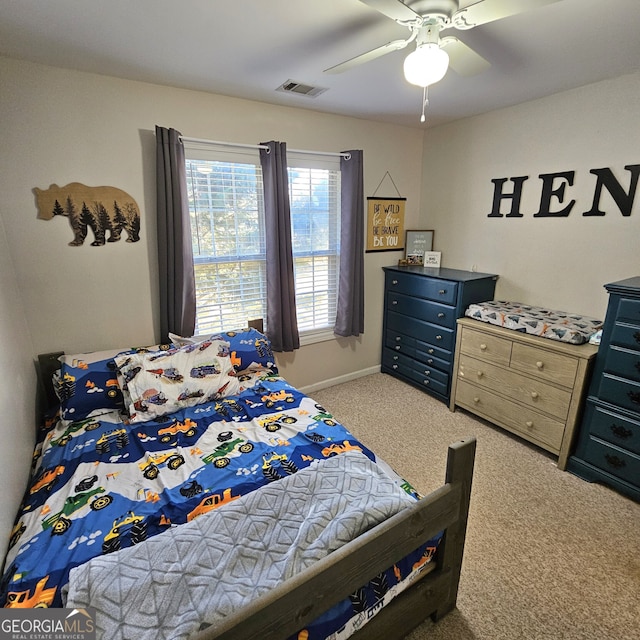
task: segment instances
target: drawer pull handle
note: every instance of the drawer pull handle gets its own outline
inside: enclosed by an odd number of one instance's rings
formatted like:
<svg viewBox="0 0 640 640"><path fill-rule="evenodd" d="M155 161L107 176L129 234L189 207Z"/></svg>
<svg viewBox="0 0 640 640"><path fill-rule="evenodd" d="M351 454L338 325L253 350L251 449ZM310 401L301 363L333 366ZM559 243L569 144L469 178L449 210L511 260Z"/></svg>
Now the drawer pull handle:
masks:
<svg viewBox="0 0 640 640"><path fill-rule="evenodd" d="M538 361L537 363L536 361L536 367L541 370L544 366L544 363L542 361Z"/></svg>
<svg viewBox="0 0 640 640"><path fill-rule="evenodd" d="M628 391L628 396L633 403L640 404L640 392L636 392Z"/></svg>
<svg viewBox="0 0 640 640"><path fill-rule="evenodd" d="M396 345L395 348L395 350L399 350L401 349L401 345Z"/></svg>
<svg viewBox="0 0 640 640"><path fill-rule="evenodd" d="M428 352L430 355L434 353L434 349L433 348L429 348L431 349L428 349Z"/></svg>
<svg viewBox="0 0 640 640"><path fill-rule="evenodd" d="M398 303L398 301L396 300L392 300L392 305L397 305Z"/></svg>
<svg viewBox="0 0 640 640"><path fill-rule="evenodd" d="M397 361L398 360L398 356L396 355L394 355L393 358L394 361Z"/></svg>
<svg viewBox="0 0 640 640"><path fill-rule="evenodd" d="M480 399L480 398L476 396L476 397L473 398L474 403L479 403Z"/></svg>
<svg viewBox="0 0 640 640"><path fill-rule="evenodd" d="M622 468L626 466L626 461L614 455L606 454L605 458L608 464L612 467L616 469Z"/></svg>
<svg viewBox="0 0 640 640"><path fill-rule="evenodd" d="M446 290L442 289L437 292L441 295L442 295L446 294Z"/></svg>
<svg viewBox="0 0 640 640"><path fill-rule="evenodd" d="M429 379L424 379L422 384L429 385L430 381Z"/></svg>
<svg viewBox="0 0 640 640"><path fill-rule="evenodd" d="M398 283L398 281L396 280L392 280L392 284L395 285L399 284Z"/></svg>
<svg viewBox="0 0 640 640"><path fill-rule="evenodd" d="M636 342L640 343L640 332L638 331L636 331L633 335L634 338Z"/></svg>
<svg viewBox="0 0 640 640"><path fill-rule="evenodd" d="M392 367L395 371L396 370L398 369L398 365L397 364L393 364Z"/></svg>
<svg viewBox="0 0 640 640"><path fill-rule="evenodd" d="M533 399L537 399L539 395L538 392L534 391L531 392L531 396Z"/></svg>
<svg viewBox="0 0 640 640"><path fill-rule="evenodd" d="M437 335L436 338L436 340L442 340L442 335Z"/></svg>
<svg viewBox="0 0 640 640"><path fill-rule="evenodd" d="M402 339L401 336L396 336L395 339L396 342L402 341L400 340Z"/></svg>
<svg viewBox="0 0 640 640"><path fill-rule="evenodd" d="M627 439L632 436L632 430L628 429L621 425L611 424L610 429L615 436L622 439Z"/></svg>
<svg viewBox="0 0 640 640"><path fill-rule="evenodd" d="M440 318L444 318L445 316L445 314L441 312L439 313L438 313L437 317Z"/></svg>
<svg viewBox="0 0 640 640"><path fill-rule="evenodd" d="M481 343L480 346L480 350L482 350L483 351L487 349L487 345L483 343Z"/></svg>
<svg viewBox="0 0 640 640"><path fill-rule="evenodd" d="M531 429L533 426L533 421L526 421L525 423L528 428Z"/></svg>
<svg viewBox="0 0 640 640"><path fill-rule="evenodd" d="M477 377L480 378L484 375L483 371L478 371L477 373Z"/></svg>
<svg viewBox="0 0 640 640"><path fill-rule="evenodd" d="M430 357L427 361L428 364L433 364L434 360L431 358Z"/></svg>
<svg viewBox="0 0 640 640"><path fill-rule="evenodd" d="M424 374L425 376L429 376L430 374L430 370L424 370Z"/></svg>

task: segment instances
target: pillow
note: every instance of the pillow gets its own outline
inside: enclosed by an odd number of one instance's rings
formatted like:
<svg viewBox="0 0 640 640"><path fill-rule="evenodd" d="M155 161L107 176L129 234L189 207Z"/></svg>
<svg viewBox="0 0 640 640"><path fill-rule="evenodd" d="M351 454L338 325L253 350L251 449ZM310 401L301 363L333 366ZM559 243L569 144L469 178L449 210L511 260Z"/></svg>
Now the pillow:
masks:
<svg viewBox="0 0 640 640"><path fill-rule="evenodd" d="M274 373L278 372L270 341L264 334L253 328L249 328L213 335L200 335L189 337L183 337L170 333L169 337L172 343L177 346L199 343L209 339L221 339L229 342L230 353L232 362L236 371L268 369Z"/></svg>
<svg viewBox="0 0 640 640"><path fill-rule="evenodd" d="M119 383L124 395L125 406L129 413L129 421L133 423L150 420L177 410L238 393L240 387L229 354L229 343L218 339L211 339L160 352L122 355L115 358Z"/></svg>
<svg viewBox="0 0 640 640"><path fill-rule="evenodd" d="M123 396L117 380L114 358L119 354L152 351L169 348L168 345L157 345L149 347L128 348L60 356L61 368L53 380L56 394L61 404L61 419L75 421L84 419L90 415L99 415L115 409L122 409L124 405Z"/></svg>

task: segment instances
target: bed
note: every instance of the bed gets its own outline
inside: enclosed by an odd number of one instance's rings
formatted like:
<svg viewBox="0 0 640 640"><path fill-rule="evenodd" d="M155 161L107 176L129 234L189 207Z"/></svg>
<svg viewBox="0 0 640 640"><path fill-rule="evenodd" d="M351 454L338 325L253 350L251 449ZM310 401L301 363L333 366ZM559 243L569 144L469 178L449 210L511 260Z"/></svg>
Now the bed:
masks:
<svg viewBox="0 0 640 640"><path fill-rule="evenodd" d="M267 338L253 328L200 339L175 339L174 344L87 354L48 354L39 358L46 397L53 401L38 432L31 477L11 535L3 573L0 597L7 607L94 607L99 638L296 638L401 637L430 615L435 621L455 606L464 543L475 452L473 437L450 445L444 485L424 498L323 408L279 376Z"/></svg>

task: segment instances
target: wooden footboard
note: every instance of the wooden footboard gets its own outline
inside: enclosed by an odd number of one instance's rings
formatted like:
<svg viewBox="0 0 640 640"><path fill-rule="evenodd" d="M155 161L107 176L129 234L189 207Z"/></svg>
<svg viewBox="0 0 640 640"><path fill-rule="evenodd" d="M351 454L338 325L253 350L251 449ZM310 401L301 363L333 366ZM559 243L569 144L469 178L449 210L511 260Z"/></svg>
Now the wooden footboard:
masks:
<svg viewBox="0 0 640 640"><path fill-rule="evenodd" d="M455 607L464 547L476 445L475 438L470 437L449 446L445 484L407 509L354 540L214 627L206 629L196 636L198 640L257 638L261 640L283 640L294 634L314 619L444 529L445 535L437 554L437 560L430 571L425 571L415 583L397 597L352 637L357 640L376 638L402 638L429 616L437 620Z"/></svg>

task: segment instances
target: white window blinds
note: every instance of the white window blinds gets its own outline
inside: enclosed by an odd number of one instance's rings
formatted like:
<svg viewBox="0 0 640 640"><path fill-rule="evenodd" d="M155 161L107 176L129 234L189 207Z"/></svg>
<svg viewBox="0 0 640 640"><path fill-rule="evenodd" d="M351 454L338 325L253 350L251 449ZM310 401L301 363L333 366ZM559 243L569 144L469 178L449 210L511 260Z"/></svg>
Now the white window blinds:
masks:
<svg viewBox="0 0 640 640"><path fill-rule="evenodd" d="M187 181L191 218L197 305L196 333L225 331L245 326L249 319L266 317L266 293L262 175L257 150L242 150L185 144ZM338 157L317 156L307 152L288 153L291 220L298 327L301 335L330 331L335 323L339 264L340 214L340 170Z"/></svg>

